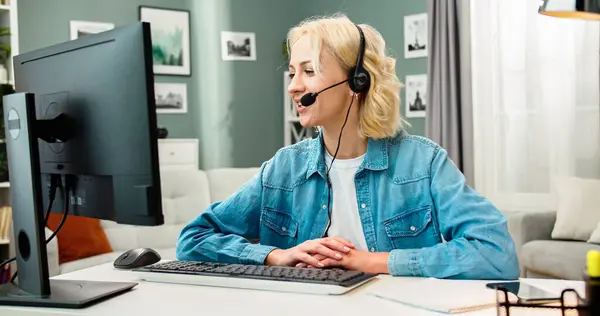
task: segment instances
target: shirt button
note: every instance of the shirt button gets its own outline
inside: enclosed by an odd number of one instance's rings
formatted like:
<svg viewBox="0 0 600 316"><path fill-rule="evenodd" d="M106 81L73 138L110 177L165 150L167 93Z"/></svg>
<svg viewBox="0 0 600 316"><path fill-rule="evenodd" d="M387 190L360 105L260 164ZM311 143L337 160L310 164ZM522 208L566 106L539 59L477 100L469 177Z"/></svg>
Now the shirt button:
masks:
<svg viewBox="0 0 600 316"><path fill-rule="evenodd" d="M366 204L362 203L364 204L361 204L361 206L364 210L366 208Z"/></svg>
<svg viewBox="0 0 600 316"><path fill-rule="evenodd" d="M371 252L375 252L375 250L373 246L371 249Z"/></svg>
<svg viewBox="0 0 600 316"><path fill-rule="evenodd" d="M413 226L411 226L410 229L411 231L415 231L417 229Z"/></svg>
<svg viewBox="0 0 600 316"><path fill-rule="evenodd" d="M323 205L322 208L325 209L327 208L327 205Z"/></svg>
<svg viewBox="0 0 600 316"><path fill-rule="evenodd" d="M284 232L287 230L286 227L283 227L280 229Z"/></svg>

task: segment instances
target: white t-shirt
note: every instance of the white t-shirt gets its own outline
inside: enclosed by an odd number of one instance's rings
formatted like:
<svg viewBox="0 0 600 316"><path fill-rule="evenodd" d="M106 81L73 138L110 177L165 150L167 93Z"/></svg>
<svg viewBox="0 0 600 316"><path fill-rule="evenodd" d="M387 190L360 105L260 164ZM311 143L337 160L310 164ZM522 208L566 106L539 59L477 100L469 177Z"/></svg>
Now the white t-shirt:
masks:
<svg viewBox="0 0 600 316"><path fill-rule="evenodd" d="M329 173L332 189L331 191L332 197L331 201L332 205L331 224L328 232L328 236L338 236L347 240L354 244L356 249L365 250L369 249L366 243L358 209L354 177L356 172L364 160L365 154L359 157L348 159L342 159L336 158ZM331 165L332 157L327 151L325 160L327 169Z"/></svg>

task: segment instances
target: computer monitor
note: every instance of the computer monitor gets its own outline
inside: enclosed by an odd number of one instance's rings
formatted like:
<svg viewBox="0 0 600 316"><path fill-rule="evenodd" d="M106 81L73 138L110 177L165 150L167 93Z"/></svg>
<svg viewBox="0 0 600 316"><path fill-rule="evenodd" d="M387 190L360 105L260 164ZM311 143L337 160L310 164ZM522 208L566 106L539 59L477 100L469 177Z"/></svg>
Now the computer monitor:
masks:
<svg viewBox="0 0 600 316"><path fill-rule="evenodd" d="M133 288L138 283L92 282L78 282L49 279L44 228L44 215L49 206L53 212L110 220L120 223L150 226L163 224L157 141L157 124L154 88L150 26L147 22L137 22L126 26L22 54L14 58L15 93L4 97L4 113L13 215L14 239L18 272L18 285L8 284L0 286L0 304L64 307L82 307ZM54 203L50 203L49 187L59 185Z"/></svg>

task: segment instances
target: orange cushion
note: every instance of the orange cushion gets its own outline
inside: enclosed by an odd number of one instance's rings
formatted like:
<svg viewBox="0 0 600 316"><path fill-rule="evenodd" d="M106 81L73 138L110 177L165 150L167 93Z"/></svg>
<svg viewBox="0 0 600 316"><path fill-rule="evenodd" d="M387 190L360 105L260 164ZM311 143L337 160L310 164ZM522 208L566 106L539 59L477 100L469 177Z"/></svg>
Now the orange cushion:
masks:
<svg viewBox="0 0 600 316"><path fill-rule="evenodd" d="M89 218L80 216L68 215L64 224L56 236L58 245L59 255L59 264L106 253L109 253L113 251L109 241L102 227L99 219ZM53 231L57 228L64 214L51 213L48 219L47 227Z"/></svg>

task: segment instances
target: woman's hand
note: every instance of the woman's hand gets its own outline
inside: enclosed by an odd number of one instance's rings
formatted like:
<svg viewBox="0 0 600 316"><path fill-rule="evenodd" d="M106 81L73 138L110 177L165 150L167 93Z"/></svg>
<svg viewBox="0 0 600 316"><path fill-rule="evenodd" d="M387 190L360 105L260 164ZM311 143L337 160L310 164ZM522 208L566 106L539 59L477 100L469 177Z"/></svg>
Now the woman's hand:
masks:
<svg viewBox="0 0 600 316"><path fill-rule="evenodd" d="M362 271L366 273L385 274L390 274L387 265L389 254L384 252L375 253L354 249L353 249L339 260L332 260L331 258L318 254L312 256L321 264L317 265L309 264L302 262L296 264L296 267L304 268L327 267L339 267L348 270Z"/></svg>
<svg viewBox="0 0 600 316"><path fill-rule="evenodd" d="M336 261L343 259L343 255L348 253L355 247L352 243L344 239L337 237L327 237L304 242L297 246L286 250L276 249L267 255L265 262L266 265L288 266L295 266L299 263L305 263L312 266L319 267L325 267L325 264L320 262L314 255L321 255L321 258L327 258Z"/></svg>

